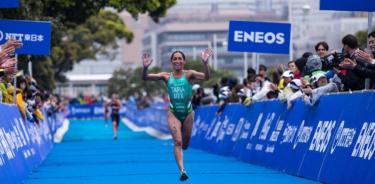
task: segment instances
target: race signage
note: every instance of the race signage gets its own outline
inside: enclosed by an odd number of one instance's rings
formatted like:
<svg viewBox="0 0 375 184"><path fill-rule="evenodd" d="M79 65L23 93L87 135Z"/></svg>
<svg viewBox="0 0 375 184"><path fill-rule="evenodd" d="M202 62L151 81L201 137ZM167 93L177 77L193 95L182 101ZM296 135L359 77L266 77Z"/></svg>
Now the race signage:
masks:
<svg viewBox="0 0 375 184"><path fill-rule="evenodd" d="M20 49L16 49L16 53L19 54L46 55L50 55L51 27L51 22L39 21L32 21L10 20L0 20L0 44L4 43L11 38L22 41L23 45Z"/></svg>
<svg viewBox="0 0 375 184"><path fill-rule="evenodd" d="M228 51L251 52L263 53L284 54L289 54L289 49L290 35L291 25L287 23L256 22L240 21L230 21L229 25L228 40Z"/></svg>

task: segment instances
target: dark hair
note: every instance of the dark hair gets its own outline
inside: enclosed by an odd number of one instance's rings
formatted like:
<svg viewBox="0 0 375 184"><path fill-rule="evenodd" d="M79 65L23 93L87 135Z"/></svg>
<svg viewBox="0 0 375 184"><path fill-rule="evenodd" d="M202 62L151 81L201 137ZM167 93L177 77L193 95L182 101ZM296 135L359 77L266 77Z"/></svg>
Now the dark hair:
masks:
<svg viewBox="0 0 375 184"><path fill-rule="evenodd" d="M242 80L244 81L242 83L245 87L248 83L248 80L246 78Z"/></svg>
<svg viewBox="0 0 375 184"><path fill-rule="evenodd" d="M18 77L17 80L17 88L20 88L20 84L23 83L25 83L27 87L28 84L25 78L23 77Z"/></svg>
<svg viewBox="0 0 375 184"><path fill-rule="evenodd" d="M303 53L302 57L307 59L309 57L313 55L314 54L310 52L307 52Z"/></svg>
<svg viewBox="0 0 375 184"><path fill-rule="evenodd" d="M260 66L259 64L259 71L262 70L267 71L267 67L265 65L261 64Z"/></svg>
<svg viewBox="0 0 375 184"><path fill-rule="evenodd" d="M372 31L372 32L368 34L368 38L373 37L375 38L375 31Z"/></svg>
<svg viewBox="0 0 375 184"><path fill-rule="evenodd" d="M185 60L185 55L182 51L176 50L178 51L174 51L171 55L171 58L170 58L172 61L174 54L179 53L181 54L184 60Z"/></svg>
<svg viewBox="0 0 375 184"><path fill-rule="evenodd" d="M253 75L248 75L247 78L247 82L255 82L256 80L256 74L251 74Z"/></svg>
<svg viewBox="0 0 375 184"><path fill-rule="evenodd" d="M315 51L318 51L319 46L321 45L325 48L324 49L328 51L329 50L329 46L328 45L325 41L320 41L322 42L318 42L315 46Z"/></svg>
<svg viewBox="0 0 375 184"><path fill-rule="evenodd" d="M295 62L295 64L298 69L301 73L303 76L304 72L304 68L306 64L307 60L307 58L305 57L300 57L302 58L298 58Z"/></svg>
<svg viewBox="0 0 375 184"><path fill-rule="evenodd" d="M256 74L255 68L254 70L252 67L249 67L247 70L247 75L254 74Z"/></svg>
<svg viewBox="0 0 375 184"><path fill-rule="evenodd" d="M279 84L280 80L280 75L277 71L273 71L271 75L272 77L272 82L276 84Z"/></svg>
<svg viewBox="0 0 375 184"><path fill-rule="evenodd" d="M349 48L354 49L358 48L358 41L356 37L350 34L349 34L345 36L344 36L342 40L342 44L345 45L347 45Z"/></svg>

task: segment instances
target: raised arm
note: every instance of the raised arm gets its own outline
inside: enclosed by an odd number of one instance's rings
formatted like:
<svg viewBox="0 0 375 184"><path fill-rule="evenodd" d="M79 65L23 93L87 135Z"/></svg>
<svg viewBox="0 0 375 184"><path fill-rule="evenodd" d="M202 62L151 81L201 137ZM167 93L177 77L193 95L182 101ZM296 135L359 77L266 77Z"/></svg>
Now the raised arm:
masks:
<svg viewBox="0 0 375 184"><path fill-rule="evenodd" d="M149 54L145 53L142 57L143 62L142 79L143 80L157 81L158 80L165 80L165 76L166 74L165 72L154 74L147 74L148 68L151 64L153 60Z"/></svg>
<svg viewBox="0 0 375 184"><path fill-rule="evenodd" d="M209 80L210 76L210 70L209 72L208 62L209 58L213 55L213 51L210 49L205 49L201 54L201 58L204 68L204 72L199 72L192 70L191 71L191 76L193 79L204 80Z"/></svg>

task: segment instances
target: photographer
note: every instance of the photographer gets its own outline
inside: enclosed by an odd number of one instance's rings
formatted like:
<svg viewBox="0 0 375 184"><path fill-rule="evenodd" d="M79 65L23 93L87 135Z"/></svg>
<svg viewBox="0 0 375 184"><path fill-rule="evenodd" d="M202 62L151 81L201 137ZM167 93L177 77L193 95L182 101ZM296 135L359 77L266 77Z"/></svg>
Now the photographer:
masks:
<svg viewBox="0 0 375 184"><path fill-rule="evenodd" d="M362 50L357 50L354 54L357 59L357 60L346 59L340 66L343 68L347 69L352 70L358 75L364 78L371 78L371 89L375 89L375 58L374 60L375 52L375 30L368 35L369 41L370 50L368 52L360 51ZM358 60L359 62L356 61Z"/></svg>
<svg viewBox="0 0 375 184"><path fill-rule="evenodd" d="M343 88L344 91L349 91L360 90L364 89L364 78L358 75L354 70L349 67L343 68L339 68L344 65L350 60L343 60L339 65L339 66L333 66L333 70L341 80L342 84L344 85ZM359 60L360 59L356 59L356 55L355 53L359 51L359 47L357 39L355 36L349 34L345 36L342 40L343 48L343 52L344 56L352 61L357 61L357 63L359 63L364 64L364 62Z"/></svg>

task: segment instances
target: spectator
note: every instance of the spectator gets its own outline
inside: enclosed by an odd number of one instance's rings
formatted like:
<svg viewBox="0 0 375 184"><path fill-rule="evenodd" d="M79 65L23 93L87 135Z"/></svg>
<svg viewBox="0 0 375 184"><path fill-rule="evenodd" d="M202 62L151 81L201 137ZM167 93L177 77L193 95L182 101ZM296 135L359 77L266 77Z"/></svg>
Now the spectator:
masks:
<svg viewBox="0 0 375 184"><path fill-rule="evenodd" d="M302 89L303 93L305 94L303 100L304 98L305 103L309 105L314 105L319 99L322 95L333 92L338 92L338 87L336 83L334 82L329 82L328 84L328 80L326 76L325 77L325 72L321 71L319 72L315 72L313 76L311 78L311 82L313 85L314 89L309 87L304 89Z"/></svg>
<svg viewBox="0 0 375 184"><path fill-rule="evenodd" d="M278 99L282 101L286 101L291 98L292 95L297 92L301 89L302 85L301 79L292 79L288 84L279 95L278 98Z"/></svg>
<svg viewBox="0 0 375 184"><path fill-rule="evenodd" d="M284 82L281 76L282 76L282 75L285 70L285 66L283 64L279 64L278 66L277 64L276 70L272 72L272 81L274 84L278 84L278 88L280 91L283 87L283 82Z"/></svg>
<svg viewBox="0 0 375 184"><path fill-rule="evenodd" d="M201 105L201 101L204 96L205 98L205 95L203 90L204 89L199 86L201 85L196 84L194 85L193 86L192 106L194 110L195 109L199 106Z"/></svg>
<svg viewBox="0 0 375 184"><path fill-rule="evenodd" d="M322 58L322 57L326 57L324 56L328 55L329 48L328 44L324 41L320 41L322 42L318 42L315 46L315 48L314 46L317 55Z"/></svg>
<svg viewBox="0 0 375 184"><path fill-rule="evenodd" d="M265 65L261 64L260 66L259 64L259 74L258 72L259 76L261 76L264 80L271 81L267 76L267 67Z"/></svg>
<svg viewBox="0 0 375 184"><path fill-rule="evenodd" d="M289 61L287 65L288 67L287 69L293 72L294 76L294 78L299 79L301 78L301 74L295 63L295 61Z"/></svg>
<svg viewBox="0 0 375 184"><path fill-rule="evenodd" d="M359 75L355 73L354 69L350 69L342 70L336 67L333 68L334 71L341 80L343 85L344 85L343 90L346 91L360 90L364 89L364 78L360 77ZM357 38L355 36L351 35L347 35L342 39L343 49L344 53L352 60L356 59L355 53L359 50ZM345 62L349 62L349 60L348 59L341 64L345 66Z"/></svg>

